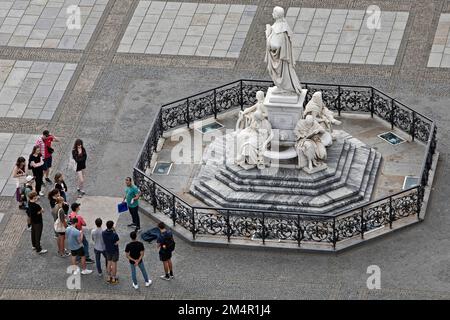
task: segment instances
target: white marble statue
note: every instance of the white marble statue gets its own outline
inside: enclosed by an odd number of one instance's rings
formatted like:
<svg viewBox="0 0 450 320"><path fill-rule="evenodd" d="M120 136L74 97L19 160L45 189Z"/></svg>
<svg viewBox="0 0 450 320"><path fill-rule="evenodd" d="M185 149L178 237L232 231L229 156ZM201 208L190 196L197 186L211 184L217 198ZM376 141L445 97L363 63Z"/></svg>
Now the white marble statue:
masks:
<svg viewBox="0 0 450 320"><path fill-rule="evenodd" d="M322 137L328 132L316 121L312 115L307 115L305 119L299 119L295 128L295 133L297 140L295 146L298 156L298 168L303 168L306 172L311 173L324 169L328 166L322 161L326 160L327 154L325 146L322 142Z"/></svg>
<svg viewBox="0 0 450 320"><path fill-rule="evenodd" d="M273 138L273 134L271 125L267 118L267 111L263 103L264 98L264 94L262 91L258 91L256 95L258 101L255 105L240 113L236 126L237 156L235 162L247 170L256 166L260 169L265 168L264 158L263 154L266 150L268 145Z"/></svg>
<svg viewBox="0 0 450 320"><path fill-rule="evenodd" d="M323 138L323 143L327 146L332 145L332 125L340 125L341 121L336 120L334 117L334 113L328 109L322 99L322 92L318 91L313 94L311 99L305 107L303 114L304 118L309 115L313 116L316 121L325 129L328 134L325 134Z"/></svg>
<svg viewBox="0 0 450 320"><path fill-rule="evenodd" d="M278 6L273 9L273 13L272 15L275 21L271 27L268 23L266 26L266 50L265 61L267 64L268 72L277 88L277 92L282 93L284 92L293 94L301 95L301 84L297 76L294 68L295 64L295 58L293 54L291 36L292 38L292 32L284 16L284 9Z"/></svg>

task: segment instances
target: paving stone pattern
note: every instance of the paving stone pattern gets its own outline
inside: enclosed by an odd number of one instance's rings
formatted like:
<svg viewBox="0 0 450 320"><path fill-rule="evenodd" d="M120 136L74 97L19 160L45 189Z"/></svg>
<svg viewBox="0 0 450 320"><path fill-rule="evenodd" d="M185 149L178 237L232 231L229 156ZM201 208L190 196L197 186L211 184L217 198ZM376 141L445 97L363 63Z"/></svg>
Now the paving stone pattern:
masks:
<svg viewBox="0 0 450 320"><path fill-rule="evenodd" d="M446 14L441 14L435 35L428 62L427 67L441 67L446 68L450 67L450 13L444 13Z"/></svg>
<svg viewBox="0 0 450 320"><path fill-rule="evenodd" d="M84 49L89 41L94 31L107 4L108 0L2 0L0 3L0 45L19 47L53 48L64 49ZM71 17L75 11L71 10L71 6L78 6L80 14L80 28L70 30L67 26L68 20L69 23L75 21Z"/></svg>
<svg viewBox="0 0 450 320"><path fill-rule="evenodd" d="M16 182L11 176L16 161L19 156L23 156L27 159L39 135L35 135L12 133L0 133L0 196L13 196L16 188Z"/></svg>
<svg viewBox="0 0 450 320"><path fill-rule="evenodd" d="M313 62L389 65L394 65L408 19L409 12L382 11L379 24L379 29L371 28L376 24L372 24L371 15L364 10L351 10L335 9L290 7L287 12L286 18L294 33L292 37L294 53L298 61Z"/></svg>
<svg viewBox="0 0 450 320"><path fill-rule="evenodd" d="M0 60L0 117L22 118L43 119L47 120L51 119L60 102L66 88L72 77L77 64L66 63L8 60Z"/></svg>
<svg viewBox="0 0 450 320"><path fill-rule="evenodd" d="M118 48L118 52L135 53L182 55L238 58L258 6L251 5L196 3L166 2L154 1L140 1Z"/></svg>

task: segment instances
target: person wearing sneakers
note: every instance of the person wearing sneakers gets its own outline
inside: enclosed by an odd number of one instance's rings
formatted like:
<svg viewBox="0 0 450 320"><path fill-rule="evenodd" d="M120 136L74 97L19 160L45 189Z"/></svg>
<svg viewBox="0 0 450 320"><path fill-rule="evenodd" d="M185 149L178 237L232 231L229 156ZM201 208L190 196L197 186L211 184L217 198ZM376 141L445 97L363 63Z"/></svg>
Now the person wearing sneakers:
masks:
<svg viewBox="0 0 450 320"><path fill-rule="evenodd" d="M169 230L167 230L165 225L162 221L157 225L160 230L160 235L157 241L159 249L159 255L160 259L163 263L165 274L161 276L161 279L166 280L170 280L174 278L172 262L171 260L172 254L175 248L175 243L172 232Z"/></svg>
<svg viewBox="0 0 450 320"><path fill-rule="evenodd" d="M82 206L78 203L72 203L71 208L72 211L69 215L69 219L77 218L77 224L74 226L81 232L84 226L85 228L86 224L86 223L84 219L80 214L79 216L80 206ZM89 243L86 237L83 237L83 248L86 259L86 263L91 264L95 262L90 258L89 247Z"/></svg>
<svg viewBox="0 0 450 320"><path fill-rule="evenodd" d="M136 275L136 266L140 269L145 281L145 285L146 287L150 286L152 282L149 278L145 268L145 266L142 260L144 256L144 251L145 249L143 243L136 240L137 236L136 230L130 233L131 242L127 244L125 249L126 255L130 263L131 272L132 280L132 284L133 288L137 290L139 288Z"/></svg>
<svg viewBox="0 0 450 320"><path fill-rule="evenodd" d="M139 198L141 194L140 190L137 186L133 184L131 177L127 177L125 180L126 187L125 192L125 196L122 202L126 202L129 209L130 214L132 218L132 223L127 226L134 227L136 232L140 231L139 205Z"/></svg>
<svg viewBox="0 0 450 320"><path fill-rule="evenodd" d="M91 238L94 243L94 248L96 267L97 267L98 275L101 276L103 275L101 265L101 258L102 254L105 259L106 268L107 270L107 259L105 251L105 246L102 233L103 233L102 224L102 219L98 217L95 221L95 223L97 228L91 231Z"/></svg>
<svg viewBox="0 0 450 320"><path fill-rule="evenodd" d="M45 179L46 182L51 183L53 182L49 179L49 173L52 166L52 154L54 150L52 147L52 141L59 142L59 141L55 136L51 135L48 130L44 130L42 134L37 140L35 144L35 145L39 146L44 160L44 172L43 172Z"/></svg>
<svg viewBox="0 0 450 320"><path fill-rule="evenodd" d="M83 190L85 178L85 174L87 155L86 151L83 145L83 141L81 139L77 139L72 150L72 156L75 161L76 165L76 169L75 170L77 174L77 189L79 197L85 195L85 191Z"/></svg>
<svg viewBox="0 0 450 320"><path fill-rule="evenodd" d="M43 222L42 215L44 210L37 202L39 198L37 193L33 191L29 195L29 204L28 211L30 216L31 226L31 238L33 250L40 254L44 254L48 251L42 248L40 243L43 229Z"/></svg>
<svg viewBox="0 0 450 320"><path fill-rule="evenodd" d="M75 216L70 222L71 223L66 229L66 237L68 242L69 250L71 250L71 262L74 267L79 270L77 262L77 257L80 257L81 261L81 265L82 269L81 274L85 275L90 274L94 271L87 269L86 264L86 258L84 253L83 244L83 240L84 236L82 230L78 230L75 226L77 225L78 221ZM80 271L75 271L76 274Z"/></svg>
<svg viewBox="0 0 450 320"><path fill-rule="evenodd" d="M39 146L35 145L33 148L32 153L29 157L28 165L30 170L32 170L34 178L35 178L36 186L36 191L40 196L44 196L44 193L41 191L43 183L44 166L44 162L43 158L41 154L41 151Z"/></svg>
<svg viewBox="0 0 450 320"><path fill-rule="evenodd" d="M26 208L27 220L27 231L31 231L31 223L30 216L28 208L29 208L29 195L33 190L34 192L34 177L30 175L26 177L26 181L25 186L23 192L24 204Z"/></svg>
<svg viewBox="0 0 450 320"><path fill-rule="evenodd" d="M107 221L106 225L107 229L102 233L103 240L105 245L105 249L107 260L107 273L109 274L109 278L107 282L111 284L118 284L117 271L117 262L119 258L119 237L115 231L113 225L114 227L114 221Z"/></svg>

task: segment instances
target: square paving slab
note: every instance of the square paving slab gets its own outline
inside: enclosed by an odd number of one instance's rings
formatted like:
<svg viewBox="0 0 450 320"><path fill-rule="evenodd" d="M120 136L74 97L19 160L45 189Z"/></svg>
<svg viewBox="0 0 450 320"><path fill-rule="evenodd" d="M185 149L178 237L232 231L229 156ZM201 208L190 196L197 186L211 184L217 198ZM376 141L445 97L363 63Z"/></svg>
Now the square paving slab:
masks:
<svg viewBox="0 0 450 320"><path fill-rule="evenodd" d="M180 55L238 58L257 8L255 5L227 4L193 3L150 1L140 1L121 41L118 52L133 53Z"/></svg>
<svg viewBox="0 0 450 320"><path fill-rule="evenodd" d="M0 0L0 46L28 47L45 48L72 49L84 50L93 33L109 0ZM79 24L74 28L68 28L68 25L74 25L78 20L71 18L79 12Z"/></svg>
<svg viewBox="0 0 450 320"><path fill-rule="evenodd" d="M433 43L427 66L430 67L438 67L449 68L450 66L450 13L445 13L440 15L438 26L435 34Z"/></svg>
<svg viewBox="0 0 450 320"><path fill-rule="evenodd" d="M378 25L372 13L367 13L363 10L351 10L316 8L308 8L290 7L287 11L286 18L293 31L292 39L294 54L298 61L314 62L337 63L372 64L381 65L394 65L408 19L409 13L397 11L382 11Z"/></svg>
<svg viewBox="0 0 450 320"><path fill-rule="evenodd" d="M67 86L76 68L77 64L65 63L28 61L10 60L0 60L0 117L25 118L49 120L51 119L61 100Z"/></svg>

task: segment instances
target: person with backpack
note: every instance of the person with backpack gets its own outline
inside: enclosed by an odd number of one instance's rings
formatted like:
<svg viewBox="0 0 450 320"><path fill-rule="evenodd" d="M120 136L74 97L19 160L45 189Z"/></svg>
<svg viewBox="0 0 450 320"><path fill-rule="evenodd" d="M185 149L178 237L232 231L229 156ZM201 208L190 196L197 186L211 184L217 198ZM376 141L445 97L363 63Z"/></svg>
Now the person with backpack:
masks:
<svg viewBox="0 0 450 320"><path fill-rule="evenodd" d="M29 157L28 166L30 170L32 170L36 183L36 191L39 195L40 196L44 196L44 193L41 191L43 183L44 167L45 169L43 157L42 156L40 147L36 144L33 148L32 153Z"/></svg>
<svg viewBox="0 0 450 320"><path fill-rule="evenodd" d="M142 274L144 278L145 284L146 287L151 286L152 282L149 278L144 265L143 260L145 248L142 242L136 240L138 232L134 231L130 233L131 242L127 244L125 249L126 255L130 263L131 272L132 280L132 284L133 288L137 290L139 288L136 275L136 266L140 269Z"/></svg>
<svg viewBox="0 0 450 320"><path fill-rule="evenodd" d="M42 134L42 136L38 137L38 138L35 144L36 145L40 147L41 152L43 156L44 164L43 173L45 177L45 181L49 183L53 183L52 182L49 178L49 173L52 166L52 155L54 151L52 147L52 141L59 142L59 139L52 135L50 133L48 130L44 130Z"/></svg>
<svg viewBox="0 0 450 320"><path fill-rule="evenodd" d="M24 188L26 176L26 159L23 157L19 157L17 160L13 170L13 178L15 179L16 183L16 200L19 204L19 209L25 210L26 208L23 197L21 196L22 194L22 189Z"/></svg>
<svg viewBox="0 0 450 320"><path fill-rule="evenodd" d="M173 267L171 259L172 258L172 254L175 248L175 243L172 232L169 230L167 230L165 225L162 221L158 225L161 234L157 241L159 250L159 257L163 264L165 274L161 276L161 279L169 281L174 278Z"/></svg>

